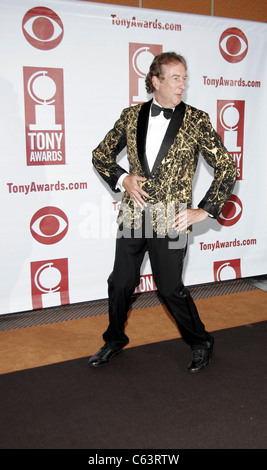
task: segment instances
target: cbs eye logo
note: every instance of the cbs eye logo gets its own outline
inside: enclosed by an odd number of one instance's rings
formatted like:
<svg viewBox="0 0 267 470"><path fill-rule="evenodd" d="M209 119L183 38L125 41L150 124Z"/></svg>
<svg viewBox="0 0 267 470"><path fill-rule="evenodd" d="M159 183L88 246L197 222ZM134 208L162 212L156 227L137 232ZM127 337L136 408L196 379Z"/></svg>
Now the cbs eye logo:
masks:
<svg viewBox="0 0 267 470"><path fill-rule="evenodd" d="M68 230L68 220L66 215L63 211L58 208L52 206L48 206L41 209L36 212L32 218L30 224L30 230L33 237L40 243L47 245L55 244L62 240L66 234Z"/></svg>
<svg viewBox="0 0 267 470"><path fill-rule="evenodd" d="M243 210L243 206L241 201L236 195L232 194L229 198L217 220L221 225L226 226L231 226L237 223L241 217L242 215Z"/></svg>
<svg viewBox="0 0 267 470"><path fill-rule="evenodd" d="M54 48L58 46L62 40L64 31L63 24L61 20L57 14L53 10L43 7L37 7L28 11L25 15L22 22L22 30L25 37L28 42L34 47L38 49L45 50L49 50Z"/></svg>
<svg viewBox="0 0 267 470"><path fill-rule="evenodd" d="M240 29L236 28L229 28L223 32L220 38L219 43L219 48L222 55L225 60L231 63L237 63L243 60L247 54L248 48L248 41L244 33Z"/></svg>

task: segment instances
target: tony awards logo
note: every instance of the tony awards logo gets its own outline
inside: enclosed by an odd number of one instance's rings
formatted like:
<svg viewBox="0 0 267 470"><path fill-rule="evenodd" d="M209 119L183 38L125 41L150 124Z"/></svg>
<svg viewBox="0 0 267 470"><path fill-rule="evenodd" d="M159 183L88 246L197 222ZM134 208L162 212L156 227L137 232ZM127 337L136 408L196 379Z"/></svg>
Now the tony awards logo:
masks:
<svg viewBox="0 0 267 470"><path fill-rule="evenodd" d="M244 116L245 102L243 101L217 100L217 130L222 139L225 146L236 163L237 167L237 179L241 180L243 177L243 152L244 130Z"/></svg>
<svg viewBox="0 0 267 470"><path fill-rule="evenodd" d="M63 90L63 69L40 68L24 67L24 86L25 108L26 141L27 161L27 165L52 165L65 164L65 146L64 113Z"/></svg>
<svg viewBox="0 0 267 470"><path fill-rule="evenodd" d="M162 52L162 45L129 43L129 105L132 106L147 101L148 97L145 87L145 78L149 70L149 68L155 56Z"/></svg>
<svg viewBox="0 0 267 470"><path fill-rule="evenodd" d="M232 259L230 260L218 261L214 262L214 280L215 282L219 282L230 279L237 279L241 278L241 260L239 259Z"/></svg>
<svg viewBox="0 0 267 470"><path fill-rule="evenodd" d="M68 269L68 259L55 259L46 261L32 262L31 265L32 301L33 309L39 309L49 307L56 305L64 305L69 303Z"/></svg>

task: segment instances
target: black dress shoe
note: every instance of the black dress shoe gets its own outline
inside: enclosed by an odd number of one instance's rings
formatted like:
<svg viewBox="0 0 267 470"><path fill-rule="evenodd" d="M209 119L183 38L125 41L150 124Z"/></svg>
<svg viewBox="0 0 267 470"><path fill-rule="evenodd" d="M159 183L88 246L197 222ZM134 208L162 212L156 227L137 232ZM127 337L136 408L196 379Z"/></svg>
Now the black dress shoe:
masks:
<svg viewBox="0 0 267 470"><path fill-rule="evenodd" d="M90 357L88 364L93 367L98 367L102 365L106 364L115 356L119 354L122 350L123 349L118 347L116 348L112 348L107 344L105 344L97 353Z"/></svg>
<svg viewBox="0 0 267 470"><path fill-rule="evenodd" d="M207 347L205 348L196 348L192 350L192 358L190 363L188 364L188 368L189 372L194 373L199 371L209 364L211 361L214 349L214 342L207 341Z"/></svg>

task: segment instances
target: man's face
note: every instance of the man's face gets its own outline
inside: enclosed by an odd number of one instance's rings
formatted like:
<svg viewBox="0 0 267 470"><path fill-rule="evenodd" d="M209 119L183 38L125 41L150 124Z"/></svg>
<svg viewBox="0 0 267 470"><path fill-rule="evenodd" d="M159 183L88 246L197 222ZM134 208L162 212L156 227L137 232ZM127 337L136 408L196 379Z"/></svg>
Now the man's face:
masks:
<svg viewBox="0 0 267 470"><path fill-rule="evenodd" d="M185 66L180 62L173 62L167 65L162 65L162 72L165 77L161 80L155 76L152 77L152 82L155 89L154 95L157 102L162 106L166 108L173 108L177 106L182 100L183 95L185 88L185 81L187 76Z"/></svg>

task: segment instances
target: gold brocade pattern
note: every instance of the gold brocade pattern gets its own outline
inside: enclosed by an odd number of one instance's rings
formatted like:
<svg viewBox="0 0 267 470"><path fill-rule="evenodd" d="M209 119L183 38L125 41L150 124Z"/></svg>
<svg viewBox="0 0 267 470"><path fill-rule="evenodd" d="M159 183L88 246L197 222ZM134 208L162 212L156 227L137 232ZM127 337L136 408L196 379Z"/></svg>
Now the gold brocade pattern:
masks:
<svg viewBox="0 0 267 470"><path fill-rule="evenodd" d="M147 210L152 218L153 230L160 235L167 234L172 224L174 215L183 207L191 208L192 200L192 184L200 154L214 170L214 178L209 189L201 202L201 207L211 212L216 217L218 216L231 193L236 179L236 165L223 144L219 136L212 127L209 117L205 112L196 109L186 104L183 123L164 157L150 178L142 184L143 189L150 195ZM93 163L96 169L106 182L115 190L116 182L122 172L120 167L116 162L116 157L123 147L127 146L127 155L129 162L130 174L137 174L141 176L145 176L138 154L137 145L137 125L139 113L142 105L124 109L119 119L115 124L113 128L93 152ZM118 223L130 228L139 228L142 224L142 211L135 208L133 202L125 191L122 200L121 209L118 216Z"/></svg>

